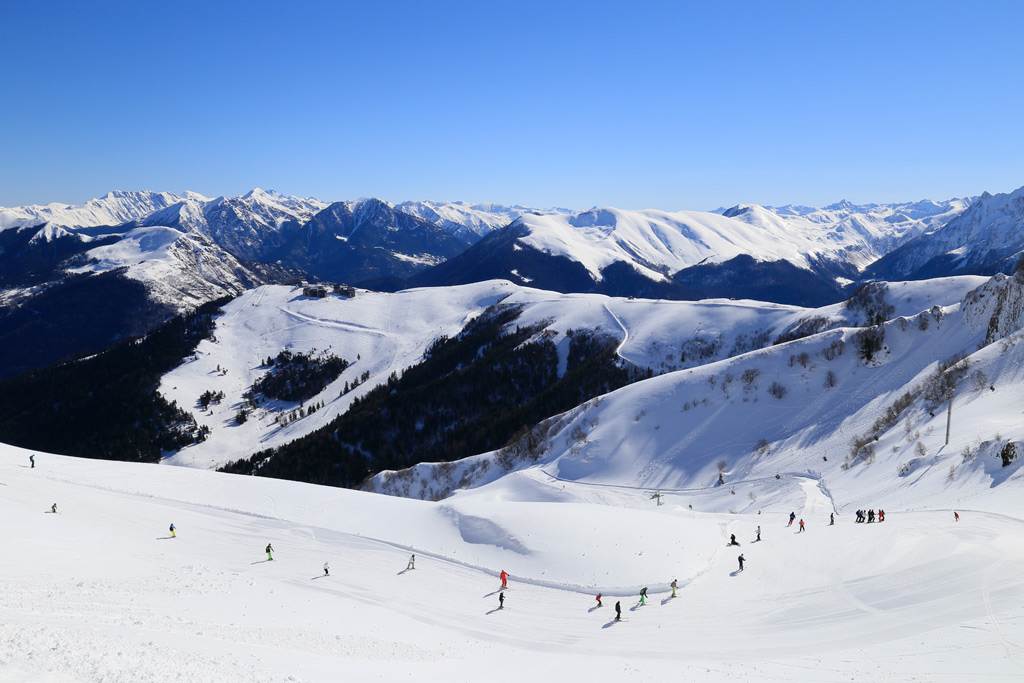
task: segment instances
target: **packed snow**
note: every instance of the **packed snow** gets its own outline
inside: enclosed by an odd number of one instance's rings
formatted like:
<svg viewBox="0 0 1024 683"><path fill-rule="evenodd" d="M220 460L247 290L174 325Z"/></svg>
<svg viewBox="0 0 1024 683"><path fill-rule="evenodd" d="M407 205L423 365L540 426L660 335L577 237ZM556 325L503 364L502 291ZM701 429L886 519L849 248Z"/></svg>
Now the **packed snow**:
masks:
<svg viewBox="0 0 1024 683"><path fill-rule="evenodd" d="M311 681L412 679L425 681L619 680L921 681L1015 680L1024 667L1024 559L1019 478L962 480L934 506L920 507L942 489L932 482L892 481L905 505L897 508L895 495L865 499L852 487L839 496L804 471L668 495L660 506L640 481L631 486L563 481L534 469L437 503L185 468L84 460L38 453L0 446L0 513L6 522L0 605L0 680L13 682L120 681ZM733 484L758 493L765 503L741 513L725 512ZM855 524L851 509L885 504L883 523ZM806 522L806 533L788 525L790 511ZM500 571L511 574L499 611ZM648 587L647 605L637 604L642 587ZM624 620L613 619L619 602Z"/></svg>

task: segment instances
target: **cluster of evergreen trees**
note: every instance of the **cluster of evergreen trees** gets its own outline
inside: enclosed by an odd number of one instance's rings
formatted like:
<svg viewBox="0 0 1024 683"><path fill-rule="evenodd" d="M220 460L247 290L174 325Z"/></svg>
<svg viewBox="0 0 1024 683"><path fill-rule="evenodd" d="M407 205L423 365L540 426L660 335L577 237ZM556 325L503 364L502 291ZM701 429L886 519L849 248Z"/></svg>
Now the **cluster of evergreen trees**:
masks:
<svg viewBox="0 0 1024 683"><path fill-rule="evenodd" d="M213 316L228 298L204 305L192 314L175 317L144 337L123 340L100 354L24 373L0 383L0 441L27 448L79 456L119 460L157 462L164 451L175 451L204 437L192 416L158 394L157 389L161 377L194 351L200 340L210 336L214 327Z"/></svg>
<svg viewBox="0 0 1024 683"><path fill-rule="evenodd" d="M316 356L286 350L280 352L275 359L268 358L266 364L271 366L271 370L265 374L252 385L251 395L260 394L268 398L290 401L304 401L319 393L348 367L349 363L345 360L326 352Z"/></svg>
<svg viewBox="0 0 1024 683"><path fill-rule="evenodd" d="M440 338L428 349L423 361L377 387L353 403L350 410L323 428L289 444L259 453L224 467L224 471L253 474L350 487L381 470L403 468L419 462L448 461L500 447L526 427L638 378L618 366L614 339L596 336L588 331L577 331L571 335L569 357L565 375L558 377L558 352L543 326L510 327L522 311L519 306L499 305L488 310L452 339Z"/></svg>

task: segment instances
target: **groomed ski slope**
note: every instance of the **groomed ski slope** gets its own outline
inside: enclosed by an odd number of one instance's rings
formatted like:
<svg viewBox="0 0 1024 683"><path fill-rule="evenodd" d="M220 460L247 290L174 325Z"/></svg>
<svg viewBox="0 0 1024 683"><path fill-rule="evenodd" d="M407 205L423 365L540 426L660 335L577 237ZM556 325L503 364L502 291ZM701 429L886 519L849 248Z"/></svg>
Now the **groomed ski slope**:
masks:
<svg viewBox="0 0 1024 683"><path fill-rule="evenodd" d="M83 460L36 453L36 469L29 469L28 451L0 445L0 519L4 519L4 551L0 556L0 681L467 681L580 680L607 681L937 681L1018 680L1024 670L1024 524L1017 481L1015 496L999 496L998 511L960 510L960 523L949 509L888 511L884 524L854 524L849 514L826 526L833 503L813 479L788 474L757 484L775 502L748 514L698 512L671 496L659 507L644 489L559 481L535 469L437 503L183 468ZM512 574L504 611L496 611L500 570ZM808 524L805 534L786 526L791 509ZM637 592L649 586L650 604L636 608ZM621 600L625 623L612 622L614 601ZM679 579L679 598L669 599L668 582ZM269 541L277 551L271 563L262 550ZM736 573L739 552L747 558L747 570ZM416 570L404 571L411 552L417 555ZM981 497L985 483L964 484ZM604 608L595 608L595 592L604 592ZM732 496L719 486L705 495ZM725 546L733 532L742 546ZM751 543L760 524L763 542ZM179 538L167 538L173 521Z"/></svg>

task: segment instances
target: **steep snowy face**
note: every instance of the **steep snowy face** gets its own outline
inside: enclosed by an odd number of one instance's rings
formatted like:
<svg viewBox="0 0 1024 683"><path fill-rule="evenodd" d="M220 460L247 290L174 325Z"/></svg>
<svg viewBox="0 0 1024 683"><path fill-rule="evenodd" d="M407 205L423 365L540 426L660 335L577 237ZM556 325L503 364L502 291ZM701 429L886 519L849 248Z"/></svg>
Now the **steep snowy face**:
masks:
<svg viewBox="0 0 1024 683"><path fill-rule="evenodd" d="M529 234L518 239L520 243L551 255L567 257L585 266L595 280L601 280L601 271L616 262L624 262L653 280L666 280L670 274L700 263L721 263L742 254L749 255L760 261L787 260L800 267L810 268L807 254L819 251L820 243L810 235L788 233L781 221L766 221L754 224L717 214L700 212L666 212L654 210L625 210L606 207L569 215L522 215L515 223L528 229Z"/></svg>
<svg viewBox="0 0 1024 683"><path fill-rule="evenodd" d="M387 202L372 198L331 204L314 216L286 242L274 257L286 265L303 269L321 278L355 282L384 277L407 277L418 270L445 260L465 250L467 243L427 220L398 210Z"/></svg>
<svg viewBox="0 0 1024 683"><path fill-rule="evenodd" d="M809 240L819 242L818 253L826 257L844 260L861 269L893 249L913 238L946 223L966 210L973 200L968 198L937 202L929 200L908 203L855 205L845 201L822 208L802 207L798 206L766 207L755 205L740 205L724 211L723 215L757 226L803 235Z"/></svg>
<svg viewBox="0 0 1024 683"><path fill-rule="evenodd" d="M464 202L408 201L395 205L396 209L425 219L468 242L472 243L494 230L504 227L526 213L549 214L570 213L563 209L549 209L543 210L520 206L507 206L490 203L471 204Z"/></svg>
<svg viewBox="0 0 1024 683"><path fill-rule="evenodd" d="M214 243L207 236L197 233L185 233L169 227L139 227L126 233L115 243L86 251L87 264L70 270L72 272L103 272L125 267L125 276L145 283L154 301L165 304L178 311L183 311L219 297L237 294L259 282L259 277L246 269L237 259Z"/></svg>
<svg viewBox="0 0 1024 683"><path fill-rule="evenodd" d="M963 317L973 329L985 329L985 343L989 344L1009 337L1024 328L1024 271L1019 271L1014 276L1008 277L1002 274L997 274L967 295L962 306Z"/></svg>
<svg viewBox="0 0 1024 683"><path fill-rule="evenodd" d="M1010 272L1016 255L1024 250L1024 186L1012 193L992 195L986 193L973 202L970 207L946 223L920 236L888 254L869 270L873 276L890 278L921 277L962 273L980 273L991 274L999 270Z"/></svg>
<svg viewBox="0 0 1024 683"><path fill-rule="evenodd" d="M268 250L281 244L327 204L318 200L289 197L256 189L240 197L232 198L221 197L204 204L202 211L204 224L198 227L216 242L236 255L251 260L262 260L266 257Z"/></svg>
<svg viewBox="0 0 1024 683"><path fill-rule="evenodd" d="M67 205L55 203L44 206L37 205L8 208L0 207L0 230L15 227L37 225L43 223L66 227L91 227L109 225L117 225L139 219L181 201L181 197L170 193L143 191L114 191L100 198L90 200L82 205Z"/></svg>

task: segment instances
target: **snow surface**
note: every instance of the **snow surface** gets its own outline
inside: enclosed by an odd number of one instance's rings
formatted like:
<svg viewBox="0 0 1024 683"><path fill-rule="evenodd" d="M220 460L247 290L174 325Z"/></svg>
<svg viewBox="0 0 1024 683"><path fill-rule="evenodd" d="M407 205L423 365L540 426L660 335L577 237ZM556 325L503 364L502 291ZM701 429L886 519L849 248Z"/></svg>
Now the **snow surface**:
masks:
<svg viewBox="0 0 1024 683"><path fill-rule="evenodd" d="M185 233L170 227L143 227L129 230L117 242L88 250L85 255L88 260L81 266L69 268L69 272L103 272L124 267L126 276L147 284L152 297L157 301L165 302L179 311L184 311L220 297L239 294L244 290L239 275L255 279L237 259L219 247L204 235L197 233Z"/></svg>
<svg viewBox="0 0 1024 683"><path fill-rule="evenodd" d="M856 357L852 329L842 328L659 375L596 399L559 417L544 457L490 477L437 502L206 471L218 454L265 432L262 423L216 427L195 468L85 460L40 453L30 469L28 451L0 444L0 507L6 552L0 556L0 680L17 682L426 680L431 681L615 680L786 681L1018 681L1024 672L1024 457L1004 469L996 455L1002 443L1024 441L1019 407L1024 403L1024 286L1012 277L893 284L886 294L898 317L885 324L885 348L870 365ZM424 341L456 331L488 304L501 300L523 304L523 321L549 321L563 334L571 326L618 331L622 358L638 364L658 359L655 342L677 344L698 329L721 330L730 340L766 327L783 328L810 315L842 319L844 313L746 302L661 302L551 293L492 282L452 288L310 300L288 287L261 287L231 302L195 358L165 377L162 391L195 401L203 389L238 391L255 377L254 360L287 348L334 348L380 378L414 360ZM969 374L956 389L950 444L944 444L945 414L916 397L890 428L872 426L897 396L927 380L936 363L961 350L968 355ZM848 459L850 438L875 431L872 459ZM854 524L854 510L885 508L884 523ZM499 571L512 575L503 610L498 611ZM842 338L847 350L829 360L822 352ZM773 380L789 388L780 399L767 392ZM741 373L751 367L760 372L747 387ZM808 527L787 526L791 511ZM636 604L642 587L648 587L648 605ZM835 387L822 386L828 371L836 375ZM626 620L612 619L617 600ZM494 457L483 453L456 466Z"/></svg>
<svg viewBox="0 0 1024 683"><path fill-rule="evenodd" d="M542 210L520 206L507 206L491 203L470 204L465 202L421 201L406 201L393 206L397 210L426 219L457 236L473 243L493 230L506 226L520 216L529 213L570 213L565 209L552 209Z"/></svg>
<svg viewBox="0 0 1024 683"><path fill-rule="evenodd" d="M623 260L651 279L666 280L668 275L694 265L727 261L740 255L748 255L760 261L785 260L801 268L810 269L822 258L848 262L862 269L898 245L962 213L971 200L951 200L943 203L921 202L911 205L854 206L846 203L822 209L775 209L746 204L718 213L688 211L628 210L600 206L581 213L545 215L525 214L515 221L530 232L517 241L549 254L565 256L581 263L599 281L601 269Z"/></svg>
<svg viewBox="0 0 1024 683"><path fill-rule="evenodd" d="M821 316L840 326L856 318L840 304L817 309L742 300L671 301L616 298L593 294L562 294L514 285L506 281L490 281L455 287L411 289L396 293L359 292L354 299L329 295L325 300L301 296L301 287L265 286L249 291L225 306L212 339L200 342L195 355L163 378L159 391L212 429L208 439L166 458L172 464L211 468L286 443L325 425L348 408L353 399L418 361L431 342L442 335L453 336L486 308L500 301L524 306L516 325L544 325L559 352L562 373L569 355L568 330L587 329L618 339L618 352L625 364L659 373L688 368L759 348L802 319ZM324 403L324 409L280 427L276 417L297 410L300 404L277 401L266 402L240 426L234 419L243 402L243 394L267 369L263 362L285 349L307 353L324 349L352 363L340 377L305 403ZM889 284L889 299L899 315L910 316L938 305L953 305L987 279L979 277L957 277L930 281ZM684 358L680 348L686 343L718 348L706 358ZM205 391L225 393L224 400L203 412L197 401ZM343 387L367 372L370 379L343 396Z"/></svg>
<svg viewBox="0 0 1024 683"><path fill-rule="evenodd" d="M13 227L32 226L48 223L55 226L76 227L90 227L116 225L137 219L168 207L183 199L171 193L143 191L139 192L115 191L81 205L71 205L52 203L45 206L35 205L8 208L0 206L0 230ZM200 197L192 192L189 196Z"/></svg>
<svg viewBox="0 0 1024 683"><path fill-rule="evenodd" d="M29 469L28 451L0 445L0 514L5 521L0 615L0 681L19 682L424 680L429 681L615 680L788 681L946 681L1017 680L1024 668L1024 551L1019 478L999 485L1013 494L988 500L987 512L965 503L958 523L947 506L909 511L890 505L884 524L854 524L850 514L837 514L835 527L826 525L834 503L818 481L798 472L749 484L771 502L743 514L690 509L675 495L656 507L648 489L515 476L437 503L187 468L84 460L36 453L37 467ZM927 499L937 488L927 482L901 486L909 504ZM702 491L707 508L725 508L727 486ZM982 497L988 482L961 481L960 495ZM511 574L503 611L498 611L498 572ZM791 509L807 522L806 534L786 526ZM873 501L842 498L836 507L873 506ZM612 620L615 601L621 601L625 621ZM649 603L637 607L638 591L648 586ZM678 579L678 598L671 599L668 583ZM273 562L262 552L268 542L275 547ZM736 571L740 552L748 560L744 572ZM409 554L416 553L416 569L406 570ZM725 546L733 533L742 546Z"/></svg>

